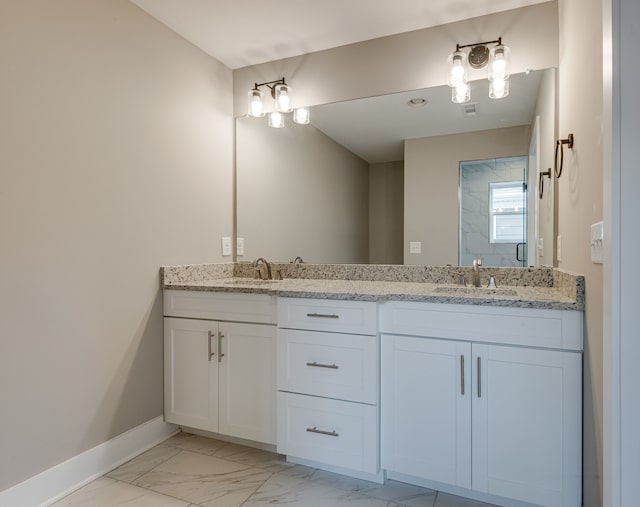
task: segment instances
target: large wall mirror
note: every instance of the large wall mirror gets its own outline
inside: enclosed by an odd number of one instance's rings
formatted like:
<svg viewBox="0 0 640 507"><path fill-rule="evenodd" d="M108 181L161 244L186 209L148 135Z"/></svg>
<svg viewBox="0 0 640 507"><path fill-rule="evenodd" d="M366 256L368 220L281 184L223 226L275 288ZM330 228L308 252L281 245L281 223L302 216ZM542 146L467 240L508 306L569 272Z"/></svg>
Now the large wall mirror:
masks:
<svg viewBox="0 0 640 507"><path fill-rule="evenodd" d="M259 257L285 262L301 255L305 262L455 265L466 258L461 253L461 163L519 157L527 167L520 173L526 188L526 213L523 218L524 237L512 245L513 257L501 257L501 265L520 266L526 256L525 265L553 265L553 181L546 180L543 198L538 197L538 174L552 164L555 134L555 70L547 69L510 76L510 96L501 100L488 99L488 81L473 81L471 102L463 105L451 103L451 89L444 86L311 107L311 125L296 125L287 117L284 129L268 128L265 118L237 118L237 235L244 240L244 253L237 260L251 260ZM486 253L471 235L465 238L465 248L477 248L472 253L481 259ZM489 234L491 216L487 203L484 219L479 221ZM488 196L492 183L489 178L484 184ZM491 167L487 162L474 167Z"/></svg>

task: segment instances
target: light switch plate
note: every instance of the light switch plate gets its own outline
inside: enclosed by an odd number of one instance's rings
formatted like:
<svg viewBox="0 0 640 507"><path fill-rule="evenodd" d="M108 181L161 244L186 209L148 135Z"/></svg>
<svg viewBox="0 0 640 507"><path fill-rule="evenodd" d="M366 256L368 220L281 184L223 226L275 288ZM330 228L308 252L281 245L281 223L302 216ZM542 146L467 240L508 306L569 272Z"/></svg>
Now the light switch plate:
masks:
<svg viewBox="0 0 640 507"><path fill-rule="evenodd" d="M232 248L231 237L222 237L221 241L222 247L222 256L231 256L232 254Z"/></svg>
<svg viewBox="0 0 640 507"><path fill-rule="evenodd" d="M409 242L409 253L412 254L420 254L421 252L421 242L417 241L418 242Z"/></svg>
<svg viewBox="0 0 640 507"><path fill-rule="evenodd" d="M244 249L245 243L244 238L237 237L237 241L236 248L236 252L237 256L243 256L244 254Z"/></svg>
<svg viewBox="0 0 640 507"><path fill-rule="evenodd" d="M603 264L604 248L603 242L604 238L603 222L599 222L591 225L591 238L590 245L591 259L592 263Z"/></svg>

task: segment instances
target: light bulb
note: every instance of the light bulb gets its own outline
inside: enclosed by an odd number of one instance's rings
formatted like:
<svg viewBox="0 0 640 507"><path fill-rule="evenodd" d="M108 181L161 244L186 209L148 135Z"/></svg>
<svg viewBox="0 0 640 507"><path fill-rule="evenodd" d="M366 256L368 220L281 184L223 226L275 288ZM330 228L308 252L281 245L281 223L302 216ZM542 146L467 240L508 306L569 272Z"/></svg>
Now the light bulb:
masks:
<svg viewBox="0 0 640 507"><path fill-rule="evenodd" d="M252 117L262 117L265 115L264 106L262 100L262 92L257 89L251 89L248 94L248 115Z"/></svg>
<svg viewBox="0 0 640 507"><path fill-rule="evenodd" d="M507 97L509 94L509 79L495 79L490 82L489 91L489 97L493 99L501 99Z"/></svg>
<svg viewBox="0 0 640 507"><path fill-rule="evenodd" d="M452 102L457 103L467 103L470 99L470 86L467 84L462 84L452 89Z"/></svg>
<svg viewBox="0 0 640 507"><path fill-rule="evenodd" d="M451 87L456 87L462 84L466 84L468 81L468 71L466 61L466 53L458 51L451 54L448 59L450 65L448 77L448 85Z"/></svg>
<svg viewBox="0 0 640 507"><path fill-rule="evenodd" d="M293 109L291 102L291 95L292 89L289 85L283 84L279 84L274 87L274 96L276 103L276 110L280 112L288 113L292 111Z"/></svg>
<svg viewBox="0 0 640 507"><path fill-rule="evenodd" d="M310 116L308 108L298 108L294 110L293 121L298 124L309 124L310 120Z"/></svg>
<svg viewBox="0 0 640 507"><path fill-rule="evenodd" d="M496 76L504 76L507 67L505 59L501 56L496 56L496 58L493 63L492 66L492 73Z"/></svg>
<svg viewBox="0 0 640 507"><path fill-rule="evenodd" d="M284 117L281 113L276 111L277 112L273 112L269 113L268 118L268 126L275 128L283 128L284 126Z"/></svg>
<svg viewBox="0 0 640 507"><path fill-rule="evenodd" d="M488 74L488 78L491 82L495 79L502 80L507 80L509 76L508 68L510 51L509 46L499 45L493 48L490 52L490 61Z"/></svg>

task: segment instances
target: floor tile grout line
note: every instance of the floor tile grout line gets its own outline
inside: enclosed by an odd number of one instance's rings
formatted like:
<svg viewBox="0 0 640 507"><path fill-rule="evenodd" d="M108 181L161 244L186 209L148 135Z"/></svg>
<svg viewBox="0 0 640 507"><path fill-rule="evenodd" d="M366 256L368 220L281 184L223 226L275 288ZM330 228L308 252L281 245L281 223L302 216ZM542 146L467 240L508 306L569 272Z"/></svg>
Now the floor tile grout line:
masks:
<svg viewBox="0 0 640 507"><path fill-rule="evenodd" d="M120 481L123 482L128 483L134 485L133 483L145 475L151 472L164 463L169 460L176 456L182 452L182 450L174 447L172 448L178 451L177 453L170 456L159 463L150 469L137 476L131 480L131 482L126 481L122 480ZM117 467L106 474L104 475L106 476L121 467ZM131 461L142 455L139 455L131 460L120 466L123 466ZM148 450L150 450L156 448L163 444L158 444L158 446L156 446ZM119 479L115 478L117 479L115 480L121 480ZM146 489L148 488L144 488L142 489Z"/></svg>
<svg viewBox="0 0 640 507"><path fill-rule="evenodd" d="M223 458L220 458L213 455L198 452L194 450L183 449L177 446L165 445L165 447L171 447L179 452L174 454L143 473L136 477L130 482L113 477L108 477L106 473L104 476L114 480L140 489L171 498L187 503L188 506L193 505L197 507L201 507L200 505L194 503L189 500L157 491L138 484L134 484L135 481L141 478L145 475L151 472L166 462L182 453L186 453L190 452L211 457L215 457L222 461L236 465L242 465L251 468L255 468L270 473L269 477L256 487L246 500L240 505L242 505L257 492L258 489L264 485L264 483L274 475L273 471L265 469L244 463L240 463ZM224 448L228 444L224 444L220 449ZM163 443L157 445L161 446Z"/></svg>
<svg viewBox="0 0 640 507"><path fill-rule="evenodd" d="M197 507L202 507L197 504L195 504L189 500L172 495L165 493L160 492L143 486L127 482L116 478L108 477L108 478L126 485L146 491L169 498L181 501L186 503L187 507L193 505ZM105 475L101 477L106 477Z"/></svg>

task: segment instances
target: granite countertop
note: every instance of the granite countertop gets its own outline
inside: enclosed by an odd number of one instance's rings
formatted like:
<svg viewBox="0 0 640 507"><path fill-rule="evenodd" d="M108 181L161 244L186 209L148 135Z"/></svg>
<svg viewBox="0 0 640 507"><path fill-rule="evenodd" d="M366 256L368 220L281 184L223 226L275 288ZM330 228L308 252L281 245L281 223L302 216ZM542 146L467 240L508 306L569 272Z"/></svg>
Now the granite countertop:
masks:
<svg viewBox="0 0 640 507"><path fill-rule="evenodd" d="M578 293L576 297L570 297L563 288L551 286L535 286L501 285L495 289L467 287L452 284L420 282L287 278L280 280L262 280L245 277L232 276L224 278L196 279L187 279L164 280L162 286L165 289L264 294L282 297L294 297L370 301L407 301L440 303L565 310L584 310L583 294Z"/></svg>

